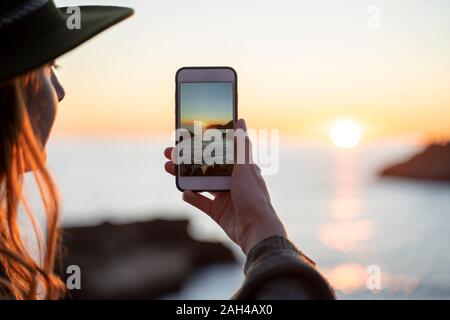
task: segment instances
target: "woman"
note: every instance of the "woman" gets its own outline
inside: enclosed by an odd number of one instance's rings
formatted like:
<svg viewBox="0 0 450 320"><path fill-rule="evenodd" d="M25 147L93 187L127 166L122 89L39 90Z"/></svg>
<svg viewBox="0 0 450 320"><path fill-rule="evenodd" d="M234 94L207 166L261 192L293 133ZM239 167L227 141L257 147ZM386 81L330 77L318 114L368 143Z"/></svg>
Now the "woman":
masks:
<svg viewBox="0 0 450 320"><path fill-rule="evenodd" d="M45 146L55 119L57 105L63 98L65 94L54 73L54 59L131 15L133 10L126 8L89 6L81 7L81 24L79 29L68 28L67 19L71 17L65 8L57 9L51 0L2 0L0 7L0 61L1 65L0 72L0 297L18 299L61 298L65 291L64 283L54 274L55 263L60 245L59 222L60 205L57 190L45 165ZM193 192L184 192L183 199L211 216L242 249L247 256L245 283L234 297L239 299L304 298L334 298L333 292L314 267L314 263L299 252L287 238L286 232L273 208L264 182L257 167L251 164L235 165L233 174L231 192L214 193L214 201ZM40 193L47 220L45 236L34 219L31 207L22 191L22 174L27 171L33 171ZM20 231L18 220L19 206L26 212L32 224L37 239L39 255L38 260L28 250ZM174 164L169 160L164 167L170 173L174 174ZM245 123L241 119L237 125L245 131ZM171 151L169 147L164 154L169 158Z"/></svg>

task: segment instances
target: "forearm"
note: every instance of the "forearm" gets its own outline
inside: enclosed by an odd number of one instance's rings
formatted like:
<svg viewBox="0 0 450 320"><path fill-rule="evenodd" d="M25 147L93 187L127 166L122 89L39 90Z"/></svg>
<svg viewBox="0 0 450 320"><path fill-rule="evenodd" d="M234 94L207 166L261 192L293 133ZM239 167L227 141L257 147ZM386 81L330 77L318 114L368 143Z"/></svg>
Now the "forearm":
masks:
<svg viewBox="0 0 450 320"><path fill-rule="evenodd" d="M233 297L234 299L335 299L334 292L327 282L316 269L314 263L300 252L290 241L283 237L275 236L266 239L260 242L251 249L248 254L245 269L246 278L243 285Z"/></svg>

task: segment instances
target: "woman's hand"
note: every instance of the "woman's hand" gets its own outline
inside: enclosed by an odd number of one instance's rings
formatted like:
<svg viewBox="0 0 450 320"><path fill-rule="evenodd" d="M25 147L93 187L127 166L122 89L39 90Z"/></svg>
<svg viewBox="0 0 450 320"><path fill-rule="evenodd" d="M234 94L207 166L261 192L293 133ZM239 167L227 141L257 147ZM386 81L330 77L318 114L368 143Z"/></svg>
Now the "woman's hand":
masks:
<svg viewBox="0 0 450 320"><path fill-rule="evenodd" d="M247 162L244 164L235 164L231 178L230 187L230 192L211 192L214 198L213 200L199 193L195 193L191 191L185 191L182 199L209 215L225 232L233 241L239 245L246 255L252 247L265 238L276 235L287 237L285 229L272 206L267 188L257 165ZM165 162L165 170L175 176L175 164L171 161ZM241 119L237 121L236 129L241 129L246 131L246 125L244 120ZM167 159L171 160L172 147L165 149L164 153ZM251 151L250 142L246 136L246 151L249 155Z"/></svg>

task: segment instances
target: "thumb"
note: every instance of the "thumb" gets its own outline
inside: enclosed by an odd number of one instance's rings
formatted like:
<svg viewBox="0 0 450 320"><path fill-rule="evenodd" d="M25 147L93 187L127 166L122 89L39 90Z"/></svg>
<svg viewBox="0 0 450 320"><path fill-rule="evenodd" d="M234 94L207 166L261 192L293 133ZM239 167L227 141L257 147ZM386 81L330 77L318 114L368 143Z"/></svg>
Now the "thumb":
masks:
<svg viewBox="0 0 450 320"><path fill-rule="evenodd" d="M252 164L254 163L252 151L252 144L248 134L246 123L244 119L239 119L236 123L236 127L234 137L234 164L240 165L245 164Z"/></svg>

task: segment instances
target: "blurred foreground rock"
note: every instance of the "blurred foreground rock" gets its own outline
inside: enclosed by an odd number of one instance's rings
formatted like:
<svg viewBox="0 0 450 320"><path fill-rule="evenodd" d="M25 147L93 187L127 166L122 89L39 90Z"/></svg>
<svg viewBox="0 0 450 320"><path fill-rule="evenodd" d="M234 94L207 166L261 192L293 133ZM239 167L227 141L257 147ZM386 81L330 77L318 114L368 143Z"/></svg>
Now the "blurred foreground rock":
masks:
<svg viewBox="0 0 450 320"><path fill-rule="evenodd" d="M204 267L214 264L236 262L235 258L230 250L220 243L198 241L191 238L187 232L188 220L175 221L157 220L151 221L117 225L109 223L105 223L97 226L65 228L63 234L64 251L61 274L65 281L68 276L65 272L68 265L78 265L81 269L81 290L71 290L69 299L154 299L171 292L179 290L190 276Z"/></svg>
<svg viewBox="0 0 450 320"><path fill-rule="evenodd" d="M450 181L450 142L442 144L433 144L429 146L423 151L405 162L384 169L380 174L383 176L395 176L408 178L421 179L444 181Z"/></svg>

